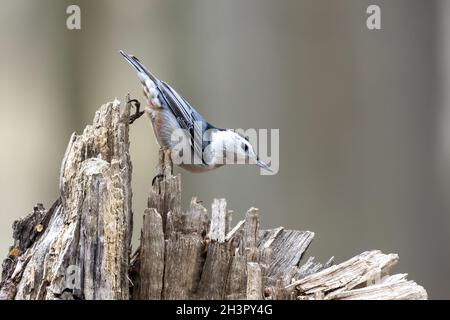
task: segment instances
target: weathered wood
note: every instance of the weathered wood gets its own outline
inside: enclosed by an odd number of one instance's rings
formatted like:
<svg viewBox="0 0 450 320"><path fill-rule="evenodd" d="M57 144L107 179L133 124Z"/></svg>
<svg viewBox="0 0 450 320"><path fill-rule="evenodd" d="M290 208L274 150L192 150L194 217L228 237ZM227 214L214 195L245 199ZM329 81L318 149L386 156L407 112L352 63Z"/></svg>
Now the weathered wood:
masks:
<svg viewBox="0 0 450 320"><path fill-rule="evenodd" d="M402 299L406 298L427 299L426 291L415 283L404 279L405 275L384 278L388 273L389 269L398 262L398 256L395 254L384 254L377 250L365 252L342 263L328 268L300 279L289 285L288 287L294 287L298 290L300 298L312 298L319 293L323 299L355 299L367 297L377 298ZM399 290L392 291L391 288L395 288Z"/></svg>
<svg viewBox="0 0 450 320"><path fill-rule="evenodd" d="M387 277L378 284L374 284L370 286L362 288L338 292L334 294L330 294L326 297L329 299L352 300L422 300L427 299L427 292L413 281L406 281L406 274L401 274Z"/></svg>
<svg viewBox="0 0 450 320"><path fill-rule="evenodd" d="M252 208L246 212L245 220L241 221L232 231L234 236L236 249L234 249L234 254L230 268L225 295L225 299L243 299L247 298L256 299L262 298L263 289L262 291L263 281L262 276L265 266L259 265L260 252L257 247L259 235L259 220L258 209ZM231 239L232 235L228 234L226 239ZM250 278L248 278L249 269L252 273Z"/></svg>
<svg viewBox="0 0 450 320"><path fill-rule="evenodd" d="M141 236L141 244L139 254L140 258L140 277L139 281L136 285L138 289L134 294L136 299L161 299L163 285L164 263L165 246L162 219L161 215L153 208L144 211L143 224Z"/></svg>
<svg viewBox="0 0 450 320"><path fill-rule="evenodd" d="M258 262L260 257L259 252L257 245L259 234L259 217L257 208L251 208L246 214L244 236L243 242L247 263L252 262Z"/></svg>
<svg viewBox="0 0 450 320"><path fill-rule="evenodd" d="M151 188L144 216L139 247L131 257L132 212L131 165L129 154L129 130L130 104L120 109L118 100L101 107L95 116L93 125L87 126L82 135L72 135L62 163L60 179L60 197L48 211L38 204L31 214L15 222L13 228L14 243L3 263L2 279L0 283L0 299L254 299L427 299L427 294L424 288L407 279L405 274L389 275L389 270L398 260L397 254L384 254L379 251L369 251L336 265L333 258L324 264L303 257L315 234L309 231L287 230L281 227L260 231L259 209L249 209L244 219L233 226L232 215L225 199L214 199L211 208L211 217L198 199L193 198L187 211L181 209L181 176L173 174L170 150L161 150L154 183Z"/></svg>
<svg viewBox="0 0 450 320"><path fill-rule="evenodd" d="M31 253L27 251L43 234L43 230L47 229L50 219L57 208L59 209L61 204L59 200L48 210L45 210L42 204L37 204L34 208L33 212L26 216L14 222L13 227L13 234L14 244L10 249L8 256L4 261L2 267L2 280L0 283L0 300L10 300L15 298L17 291L17 286L21 281L23 272L26 265L31 257Z"/></svg>
<svg viewBox="0 0 450 320"><path fill-rule="evenodd" d="M249 300L259 300L263 298L263 285L262 272L260 264L253 262L247 262L247 294L246 298Z"/></svg>
<svg viewBox="0 0 450 320"><path fill-rule="evenodd" d="M235 245L232 237L226 237L226 233L228 226L231 222L227 211L225 199L214 199L212 206L212 216L209 237L210 242L207 249L207 253L200 280L197 295L198 298L213 299L220 299L224 298L232 259L234 253ZM238 230L232 230L234 234Z"/></svg>
<svg viewBox="0 0 450 320"><path fill-rule="evenodd" d="M277 279L281 279L287 275L293 267L297 267L304 253L307 249L314 237L314 233L307 231L285 230L282 228L271 230L265 230L260 235L260 248L267 250L269 248L271 249L272 257L267 273L268 281L269 284L274 284Z"/></svg>
<svg viewBox="0 0 450 320"><path fill-rule="evenodd" d="M153 217L158 223L156 236L152 226L144 223L142 232L139 259L137 268L138 274L135 282L139 284L139 288L134 295L134 299L186 299L193 298L197 287L202 269L206 244L205 238L209 228L209 220L205 208L193 198L189 209L186 213L182 212L180 202L180 176L172 175L172 165L169 151L161 149L159 165L156 171L158 175L164 175L163 179L157 179L150 193L148 204L155 207L150 209ZM141 289L151 287L152 295ZM154 248L149 252L145 252L144 248ZM154 279L155 269L158 276ZM158 227L161 220L161 228ZM157 209L162 210L161 214Z"/></svg>
<svg viewBox="0 0 450 320"><path fill-rule="evenodd" d="M166 231L167 215L171 212L177 216L181 214L181 180L179 175L175 176L171 174L173 172L170 154L170 150L163 150L161 149L159 153L159 162L156 171L155 183L153 185L148 200L148 208L155 208L162 216L164 229L166 236L170 233Z"/></svg>
<svg viewBox="0 0 450 320"><path fill-rule="evenodd" d="M189 299L194 297L200 277L204 260L204 255L206 243L204 239L207 232L208 224L206 209L193 199L190 208L188 212L178 217L176 217L170 213L169 216L171 220L180 219L172 222L171 234L167 235L165 263L164 286L163 299Z"/></svg>
<svg viewBox="0 0 450 320"><path fill-rule="evenodd" d="M132 218L131 211L131 164L129 156L128 121L130 110L128 105L121 109L118 100L102 106L95 116L93 125L87 126L82 135L72 135L63 160L60 179L60 198L50 210L46 211L41 207L31 215L15 223L14 230L16 254L11 254L5 262L0 297L10 299L128 299L129 294L127 277L129 260Z"/></svg>
<svg viewBox="0 0 450 320"><path fill-rule="evenodd" d="M212 205L212 209L211 228L209 237L212 241L216 241L222 244L225 240L225 236L228 228L228 226L231 222L227 212L225 199L214 199Z"/></svg>

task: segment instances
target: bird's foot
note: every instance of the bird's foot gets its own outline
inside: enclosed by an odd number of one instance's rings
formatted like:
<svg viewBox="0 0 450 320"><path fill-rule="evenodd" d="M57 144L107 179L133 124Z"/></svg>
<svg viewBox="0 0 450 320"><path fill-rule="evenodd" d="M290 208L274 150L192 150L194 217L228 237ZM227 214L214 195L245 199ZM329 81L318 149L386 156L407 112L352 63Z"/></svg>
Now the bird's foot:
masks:
<svg viewBox="0 0 450 320"><path fill-rule="evenodd" d="M157 179L162 179L166 176L163 174L157 174L157 176L156 174L152 180L152 185L153 187Z"/></svg>
<svg viewBox="0 0 450 320"><path fill-rule="evenodd" d="M142 116L145 112L146 111L140 111L140 102L136 99L131 99L133 100L129 100L128 103L135 107L135 112L134 114L130 116L129 123L130 124L131 124L136 120Z"/></svg>

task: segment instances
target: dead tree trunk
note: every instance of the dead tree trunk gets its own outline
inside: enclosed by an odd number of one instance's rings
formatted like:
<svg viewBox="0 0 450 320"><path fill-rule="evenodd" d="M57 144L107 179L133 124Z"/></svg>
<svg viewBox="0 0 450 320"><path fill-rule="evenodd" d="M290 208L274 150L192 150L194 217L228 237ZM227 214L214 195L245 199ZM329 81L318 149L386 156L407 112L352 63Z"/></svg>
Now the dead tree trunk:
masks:
<svg viewBox="0 0 450 320"><path fill-rule="evenodd" d="M60 179L60 197L48 211L39 204L31 214L15 222L13 226L14 244L3 264L3 271L0 289L0 298L5 299L129 299L128 270L132 223L131 200L131 164L129 155L128 124L130 112L129 105L121 109L118 100L104 105L96 113L93 125L87 126L82 135L72 134L62 163Z"/></svg>
<svg viewBox="0 0 450 320"><path fill-rule="evenodd" d="M243 220L232 226L232 211L228 210L225 199L215 199L212 205L210 218L206 209L195 197L186 212L181 209L181 177L173 174L169 151L161 151L157 173L165 175L153 185L144 215L140 246L130 259L132 226L131 191L131 164L129 154L129 128L130 106L128 102L121 110L118 100L103 106L97 111L93 125L87 126L82 135L72 135L62 164L60 182L60 197L48 211L38 204L32 213L13 224L14 243L3 263L2 279L0 283L0 299L289 299L427 299L427 294L424 288L406 279L406 274L389 275L389 270L398 260L397 254L384 254L377 250L365 252L340 264L333 265L333 258L323 265L310 258L303 262L303 257L314 236L310 231L287 230L281 227L268 230L260 230L258 209L251 208Z"/></svg>

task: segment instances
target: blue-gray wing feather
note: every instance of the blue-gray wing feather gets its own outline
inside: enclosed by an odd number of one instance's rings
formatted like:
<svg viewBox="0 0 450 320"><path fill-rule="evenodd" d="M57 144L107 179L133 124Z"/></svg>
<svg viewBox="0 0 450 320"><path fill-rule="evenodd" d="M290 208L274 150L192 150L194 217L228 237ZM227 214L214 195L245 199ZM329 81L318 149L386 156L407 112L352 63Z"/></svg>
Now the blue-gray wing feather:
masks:
<svg viewBox="0 0 450 320"><path fill-rule="evenodd" d="M186 130L190 139L190 143L199 159L203 159L203 151L209 141L204 141L203 137L204 133L207 129L212 127L190 104L171 87L166 83L160 80L160 85L157 86L163 98L163 102L171 111L182 129Z"/></svg>

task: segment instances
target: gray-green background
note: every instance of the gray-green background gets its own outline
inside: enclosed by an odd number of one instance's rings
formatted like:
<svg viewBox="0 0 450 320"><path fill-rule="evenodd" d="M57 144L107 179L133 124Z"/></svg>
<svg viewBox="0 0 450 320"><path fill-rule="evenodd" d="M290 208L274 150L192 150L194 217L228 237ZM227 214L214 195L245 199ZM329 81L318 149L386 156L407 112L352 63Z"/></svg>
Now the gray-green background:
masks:
<svg viewBox="0 0 450 320"><path fill-rule="evenodd" d="M260 207L263 227L282 226L315 231L316 237L308 253L324 260L334 254L338 262L369 249L400 253L400 262L395 271L408 272L410 278L425 286L432 298L449 298L450 175L450 1L410 0L395 1L271 0L108 1L0 0L0 215L0 253L4 257L11 242L11 225L14 219L29 212L36 201L49 207L58 194L58 170L70 133L81 131L101 104L117 97L122 100L128 91L141 99L141 89L134 73L116 52L121 49L134 53L161 78L174 86L211 122L222 127L280 129L280 172L274 176L260 176L256 167L232 166L201 175L182 172L184 203L196 194L209 206L213 197L226 197L238 220L250 206ZM134 124L131 131L136 242L158 150L148 119L143 119ZM366 9L369 4L380 4L382 14L382 31L370 31L365 27ZM73 32L66 29L66 7L73 3L81 6L82 30Z"/></svg>

